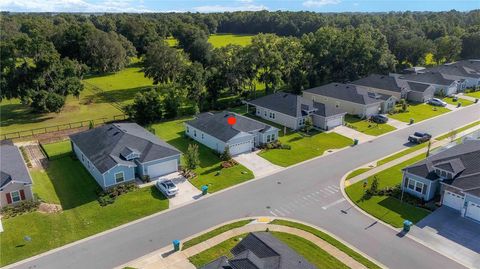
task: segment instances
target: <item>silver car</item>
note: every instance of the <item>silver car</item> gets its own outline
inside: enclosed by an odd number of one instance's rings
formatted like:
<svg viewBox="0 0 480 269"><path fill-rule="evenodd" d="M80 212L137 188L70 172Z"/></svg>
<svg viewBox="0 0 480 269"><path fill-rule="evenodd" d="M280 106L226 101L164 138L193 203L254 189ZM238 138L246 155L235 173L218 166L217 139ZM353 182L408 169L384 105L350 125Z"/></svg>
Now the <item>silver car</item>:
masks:
<svg viewBox="0 0 480 269"><path fill-rule="evenodd" d="M428 103L435 106L440 106L444 107L447 106L447 103L440 99L436 98L431 98L433 99L430 99Z"/></svg>
<svg viewBox="0 0 480 269"><path fill-rule="evenodd" d="M170 180L164 180L162 181L160 180L155 183L156 188L160 191L165 195L169 197L171 196L175 196L179 191L178 187Z"/></svg>

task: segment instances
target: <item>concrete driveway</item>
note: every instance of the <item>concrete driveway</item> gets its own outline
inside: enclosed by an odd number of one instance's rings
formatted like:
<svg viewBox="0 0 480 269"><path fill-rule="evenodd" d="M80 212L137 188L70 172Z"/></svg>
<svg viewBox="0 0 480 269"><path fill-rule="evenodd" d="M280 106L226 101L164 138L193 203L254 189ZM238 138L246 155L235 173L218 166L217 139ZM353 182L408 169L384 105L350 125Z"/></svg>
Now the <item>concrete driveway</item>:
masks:
<svg viewBox="0 0 480 269"><path fill-rule="evenodd" d="M371 136L360 132L348 127L344 126L338 126L331 130L334 132L349 138L354 139L358 139L360 143L370 141L374 139L375 137L376 136Z"/></svg>
<svg viewBox="0 0 480 269"><path fill-rule="evenodd" d="M182 176L177 172L161 177L160 180L170 179L176 184L179 189L178 194L173 197L169 197L169 208L177 207L188 202L198 199L201 195L201 191L191 184L187 179Z"/></svg>
<svg viewBox="0 0 480 269"><path fill-rule="evenodd" d="M455 256L457 260L461 260L467 266L473 268L480 268L480 223L461 217L459 212L445 206L438 209L419 222L411 229L410 234L420 241L439 252L447 256Z"/></svg>
<svg viewBox="0 0 480 269"><path fill-rule="evenodd" d="M256 151L254 152L241 154L234 157L235 160L243 165L253 172L256 178L269 175L279 171L283 168L282 167L275 165L271 163L265 159L257 155L261 151Z"/></svg>

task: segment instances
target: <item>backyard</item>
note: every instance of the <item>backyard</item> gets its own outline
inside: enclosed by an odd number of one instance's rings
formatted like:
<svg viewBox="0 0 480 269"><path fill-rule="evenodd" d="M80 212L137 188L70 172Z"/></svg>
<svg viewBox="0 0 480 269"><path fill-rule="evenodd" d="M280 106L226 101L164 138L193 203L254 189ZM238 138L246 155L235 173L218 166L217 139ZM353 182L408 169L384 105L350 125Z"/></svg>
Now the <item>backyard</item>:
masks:
<svg viewBox="0 0 480 269"><path fill-rule="evenodd" d="M409 103L408 107L406 112L402 112L390 115L389 117L397 120L409 123L412 118L415 122L419 122L439 115L449 112L450 110L446 108L442 107L438 107L432 106L428 104L422 103Z"/></svg>
<svg viewBox="0 0 480 269"><path fill-rule="evenodd" d="M396 198L389 196L379 196L375 195L367 199L364 196L366 189L370 187L375 176L378 180L378 189L380 190L386 187L394 187L402 182L402 173L401 169L425 158L424 153L418 156L394 166L367 178L368 185L365 189L363 187L364 181L360 181L349 186L345 190L350 199L358 206L365 211L375 217L397 228L402 227L404 219L407 219L415 223L427 216L430 212L424 209L416 207L406 203L403 203Z"/></svg>
<svg viewBox="0 0 480 269"><path fill-rule="evenodd" d="M221 166L221 161L218 155L213 150L191 140L184 135L184 122L189 120L192 118L185 118L151 125L156 135L181 151L186 152L189 144L197 143L199 146L200 166L195 169L197 176L189 181L199 189L204 185L209 185L209 192L214 192L240 183L254 178L253 173L241 164L223 170Z"/></svg>
<svg viewBox="0 0 480 269"><path fill-rule="evenodd" d="M350 115L347 114L345 117L346 126L351 128L357 131L364 133L368 135L376 136L390 132L396 130L396 128L386 123L380 124L366 120Z"/></svg>
<svg viewBox="0 0 480 269"><path fill-rule="evenodd" d="M168 200L152 186L136 190L118 197L113 204L103 207L98 203L96 191L99 187L81 163L70 155L56 158L55 152L61 153L69 150L56 145L46 146L49 155L55 159L50 161L46 170L32 170L31 174L35 183L34 191L42 201L61 205L64 211L60 213L45 213L35 212L2 220L5 232L0 234L1 254L0 258L2 266L46 251L95 234L168 208ZM24 236L29 236L32 240L28 242L24 241ZM71 145L63 143L65 147Z"/></svg>

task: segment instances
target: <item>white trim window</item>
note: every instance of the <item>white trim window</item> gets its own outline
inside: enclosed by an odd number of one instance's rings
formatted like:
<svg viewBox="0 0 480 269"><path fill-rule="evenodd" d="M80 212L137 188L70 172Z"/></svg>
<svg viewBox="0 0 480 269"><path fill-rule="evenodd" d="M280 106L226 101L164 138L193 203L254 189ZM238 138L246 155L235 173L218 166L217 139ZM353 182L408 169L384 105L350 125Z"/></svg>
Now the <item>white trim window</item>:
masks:
<svg viewBox="0 0 480 269"><path fill-rule="evenodd" d="M115 173L114 177L115 179L115 181L117 184L125 181L124 174L123 170L122 172Z"/></svg>
<svg viewBox="0 0 480 269"><path fill-rule="evenodd" d="M21 201L21 196L19 191L17 190L18 191L14 191L10 192L12 203L16 203Z"/></svg>
<svg viewBox="0 0 480 269"><path fill-rule="evenodd" d="M407 178L408 182L407 188L420 194L423 194L424 188L426 188L426 184L422 183L422 182Z"/></svg>

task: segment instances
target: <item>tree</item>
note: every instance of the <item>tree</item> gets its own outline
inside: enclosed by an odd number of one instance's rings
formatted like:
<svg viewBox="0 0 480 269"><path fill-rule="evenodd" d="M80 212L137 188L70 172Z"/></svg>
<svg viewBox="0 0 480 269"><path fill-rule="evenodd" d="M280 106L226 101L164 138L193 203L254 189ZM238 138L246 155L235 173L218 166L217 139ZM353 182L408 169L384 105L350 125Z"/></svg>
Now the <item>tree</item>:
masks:
<svg viewBox="0 0 480 269"><path fill-rule="evenodd" d="M183 97L180 89L177 88L176 85L168 85L169 88L165 94L163 94L164 110L164 117L167 118L174 118L178 116L179 114L179 109L181 105L181 101L183 100Z"/></svg>
<svg viewBox="0 0 480 269"><path fill-rule="evenodd" d="M125 108L127 115L138 123L142 125L149 124L161 119L162 117L163 106L159 95L155 89L153 89L144 92L140 92L135 95L133 104L129 105Z"/></svg>
<svg viewBox="0 0 480 269"><path fill-rule="evenodd" d="M201 64L197 62L193 62L193 63L187 66L184 70L182 74L180 79L180 83L181 87L185 89L187 93L188 98L194 101L196 107L200 110L202 109L203 101L206 94L206 85L205 85L207 78L207 73Z"/></svg>
<svg viewBox="0 0 480 269"><path fill-rule="evenodd" d="M208 65L212 55L212 45L208 41L208 36L204 31L199 28L195 26L190 24L180 23L177 28L173 33L174 37L178 40L180 47L188 54L191 61L196 61L201 63L205 66Z"/></svg>
<svg viewBox="0 0 480 269"><path fill-rule="evenodd" d="M220 155L220 159L223 161L229 161L233 158L232 157L230 153L229 146L225 146L223 153Z"/></svg>
<svg viewBox="0 0 480 269"><path fill-rule="evenodd" d="M465 59L471 59L480 58L480 28L479 31L466 34L464 36L462 39L462 48L461 57Z"/></svg>
<svg viewBox="0 0 480 269"><path fill-rule="evenodd" d="M185 163L187 168L191 170L196 169L196 168L200 163L200 161L198 149L198 145L196 144L189 144L187 151L185 155Z"/></svg>
<svg viewBox="0 0 480 269"><path fill-rule="evenodd" d="M305 118L305 122L304 124L305 130L307 134L310 132L313 127L313 122L311 117L309 116Z"/></svg>
<svg viewBox="0 0 480 269"><path fill-rule="evenodd" d="M163 41L159 41L148 46L146 54L144 58L143 64L144 66L142 71L144 72L146 77L153 78L154 84L175 82L182 73L185 66L185 60L181 53L180 53L175 49L170 47Z"/></svg>
<svg viewBox="0 0 480 269"><path fill-rule="evenodd" d="M435 60L439 63L455 61L459 56L462 50L462 42L459 37L453 36L444 36L436 39L435 42L436 48L436 52L434 55Z"/></svg>
<svg viewBox="0 0 480 269"><path fill-rule="evenodd" d="M60 112L61 108L63 107L65 102L64 97L60 95L53 92L48 92L44 90L40 90L40 91L34 93L32 97L32 107L35 112L43 113L46 112Z"/></svg>

